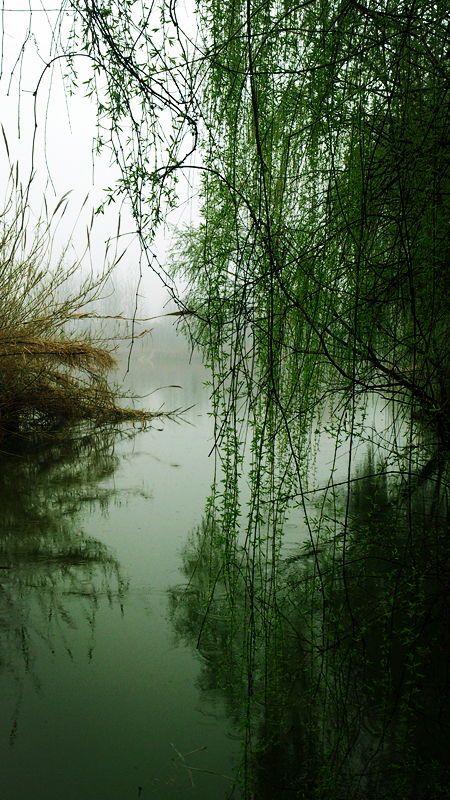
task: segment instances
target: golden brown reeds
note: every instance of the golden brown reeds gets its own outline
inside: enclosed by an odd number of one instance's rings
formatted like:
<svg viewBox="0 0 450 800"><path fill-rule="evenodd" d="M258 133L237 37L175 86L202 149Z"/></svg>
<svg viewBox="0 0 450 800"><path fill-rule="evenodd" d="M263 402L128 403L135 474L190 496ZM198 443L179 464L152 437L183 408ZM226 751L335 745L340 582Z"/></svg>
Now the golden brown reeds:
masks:
<svg viewBox="0 0 450 800"><path fill-rule="evenodd" d="M76 331L74 319L82 317L87 304L99 298L110 271L81 281L76 291L69 291L69 286L81 272L79 261L66 266L67 247L55 267L51 265L51 222L34 225L31 244L27 240L27 209L23 194L13 182L4 213L0 217L0 438L10 431L25 433L39 429L49 430L60 423L87 420L102 423L128 421L143 423L155 414L123 408L118 405L120 391L106 380L105 373L116 365L109 343L89 330Z"/></svg>

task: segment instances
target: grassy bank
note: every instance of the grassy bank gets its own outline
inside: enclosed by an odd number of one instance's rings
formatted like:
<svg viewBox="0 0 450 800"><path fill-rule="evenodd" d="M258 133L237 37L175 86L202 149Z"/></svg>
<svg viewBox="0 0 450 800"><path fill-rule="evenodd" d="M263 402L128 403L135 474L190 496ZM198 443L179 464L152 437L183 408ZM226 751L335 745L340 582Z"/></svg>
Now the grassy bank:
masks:
<svg viewBox="0 0 450 800"><path fill-rule="evenodd" d="M114 346L98 331L86 328L81 319L83 311L101 298L110 270L82 280L80 262L67 262L68 246L55 265L52 256L52 221L63 204L59 203L50 222L39 223L30 230L24 196L13 190L0 220L0 440L10 433L30 434L39 431L51 431L63 425L89 420L99 424L129 421L144 423L156 415L121 406L120 388L108 379L108 375L115 365Z"/></svg>

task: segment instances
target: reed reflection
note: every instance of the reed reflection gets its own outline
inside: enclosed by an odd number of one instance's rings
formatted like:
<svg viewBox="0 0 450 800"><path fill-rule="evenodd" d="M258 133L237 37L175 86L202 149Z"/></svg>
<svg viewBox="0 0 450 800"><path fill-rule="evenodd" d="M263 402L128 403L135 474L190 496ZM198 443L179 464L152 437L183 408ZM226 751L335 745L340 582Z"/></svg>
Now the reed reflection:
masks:
<svg viewBox="0 0 450 800"><path fill-rule="evenodd" d="M102 600L121 607L127 590L127 581L115 556L102 542L82 531L81 513L99 508L104 515L116 492L109 480L114 474L120 461L115 452L118 430L85 428L70 431L56 439L26 442L16 439L8 442L8 453L3 455L0 474L0 674L9 674L8 685L15 686L17 701L11 724L10 743L16 738L21 696L28 680L37 692L41 690L36 642L44 642L52 654L73 658L73 648L81 632L87 658L92 659L95 640L96 613Z"/></svg>

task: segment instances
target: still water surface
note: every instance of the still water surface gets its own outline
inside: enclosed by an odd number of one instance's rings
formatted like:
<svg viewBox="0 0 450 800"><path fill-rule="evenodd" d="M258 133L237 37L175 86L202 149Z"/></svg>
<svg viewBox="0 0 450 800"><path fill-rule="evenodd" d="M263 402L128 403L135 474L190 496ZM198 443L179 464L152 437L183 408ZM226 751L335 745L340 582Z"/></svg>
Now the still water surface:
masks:
<svg viewBox="0 0 450 800"><path fill-rule="evenodd" d="M197 689L201 665L199 654L177 641L168 617L168 589L180 583L180 552L190 529L200 523L213 475L208 391L202 384L208 376L198 360L189 363L186 345L178 344L178 352L158 348L157 332L149 350L135 349L132 366L133 388L144 394L168 383L182 385L183 389L165 389L145 401L153 409L165 401L165 408L194 406L181 422L156 420L152 427L129 438L75 439L65 445L3 457L1 484L0 614L1 747L0 796L2 800L123 800L135 797L224 799L231 791L234 757L240 747L221 700Z"/></svg>
<svg viewBox="0 0 450 800"><path fill-rule="evenodd" d="M233 783L240 750L240 735L231 705L206 676L213 673L194 646L187 645L171 619L171 599L181 596L176 587L187 582L181 559L191 531L201 524L214 475L213 432L207 373L198 356L191 359L185 341L161 327L147 346L135 345L128 382L130 389L146 397L141 404L151 408L188 408L181 420L157 419L146 431L91 434L79 431L62 444L17 447L16 453L3 456L0 474L0 800L124 800L136 797L166 799L191 797L204 800L241 797ZM324 417L312 486L345 481L349 469L347 441L336 450ZM299 508L286 523L284 553L296 555L308 532ZM378 425L383 431L386 408L372 406L364 421L371 440ZM364 459L367 449L364 441L353 462ZM378 442L382 451L390 448L389 442Z"/></svg>

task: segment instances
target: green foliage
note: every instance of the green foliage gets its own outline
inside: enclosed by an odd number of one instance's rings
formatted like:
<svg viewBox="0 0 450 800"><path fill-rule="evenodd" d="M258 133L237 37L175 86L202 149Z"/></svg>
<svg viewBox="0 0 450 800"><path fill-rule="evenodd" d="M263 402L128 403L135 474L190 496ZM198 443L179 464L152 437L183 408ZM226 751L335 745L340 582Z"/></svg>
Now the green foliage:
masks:
<svg viewBox="0 0 450 800"><path fill-rule="evenodd" d="M300 736L308 757L293 759L288 787L307 797L397 797L417 783L420 798L441 790L428 752L421 764L419 733L428 702L441 710L430 725L444 752L449 726L442 701L448 676L447 649L431 678L429 659L445 626L437 598L449 591L441 566L448 558L446 513L436 522L428 479L436 480L434 509L442 509L449 441L449 254L450 184L448 3L407 6L395 4L315 3L292 7L276 3L201 3L199 28L209 60L203 67L204 163L201 222L180 235L173 261L189 287L185 302L198 315L189 330L212 367L221 481L213 489L214 517L226 542L226 563L239 563L241 620L233 630L246 631L247 688L242 689L243 796L276 797L276 787L258 779L258 759L281 743L292 703L309 732ZM327 492L311 507L312 430L320 430L325 418L337 452L346 443L348 487L346 497L333 486L333 464ZM372 433L372 448L382 445L363 480L353 470L357 440L369 437L363 405L376 394L392 405L394 422ZM304 569L286 574L283 564L283 529L289 506L302 508L309 539ZM242 464L250 487L247 514L242 511ZM255 739L258 701L265 708L259 743ZM263 694L258 682L262 674L270 678ZM295 700L300 671L303 697ZM417 502L424 506L418 521Z"/></svg>
<svg viewBox="0 0 450 800"><path fill-rule="evenodd" d="M104 4L91 0L70 2L71 9L75 12L73 27L67 41L59 42L67 64L66 77L69 91L78 86L79 56L88 57L93 69L83 84L85 95L96 102L97 122L96 153L109 148L113 160L120 167L120 176L116 185L107 188L105 200L96 211L102 214L104 206L123 198L128 201L137 227L137 232L150 265L154 266L154 259L149 248L157 225L162 221L165 211L176 204L176 187L179 169L187 162L197 146L198 132L198 103L193 89L196 80L195 65L191 63L188 52L189 40L181 34L175 5L144 4L135 0L117 0Z"/></svg>

